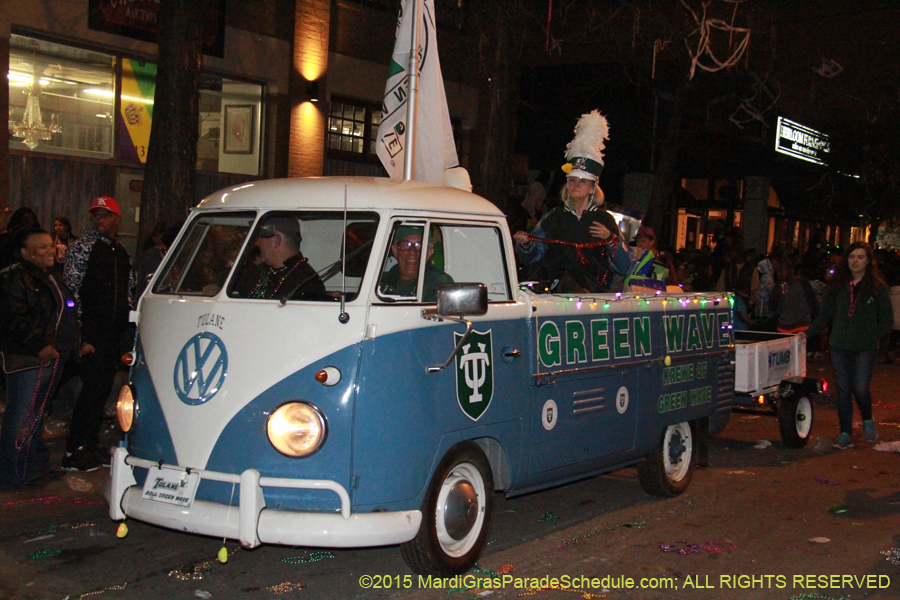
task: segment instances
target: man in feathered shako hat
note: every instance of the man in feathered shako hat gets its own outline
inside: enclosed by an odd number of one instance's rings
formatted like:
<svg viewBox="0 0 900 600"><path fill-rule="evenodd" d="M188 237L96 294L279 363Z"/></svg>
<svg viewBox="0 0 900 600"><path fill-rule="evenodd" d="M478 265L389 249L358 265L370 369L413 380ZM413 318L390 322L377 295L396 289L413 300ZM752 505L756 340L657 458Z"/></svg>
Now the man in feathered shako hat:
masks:
<svg viewBox="0 0 900 600"><path fill-rule="evenodd" d="M604 195L597 183L603 167L604 140L608 139L608 125L606 119L595 109L580 118L575 128L575 137L567 146L565 155L568 161L562 168L568 179L561 193L563 205L547 212L530 235L521 231L514 235L517 253L525 264L539 264L540 275L533 278L553 280L548 291L563 293L594 293L608 291L614 274L625 275L632 259L613 216L603 209Z"/></svg>

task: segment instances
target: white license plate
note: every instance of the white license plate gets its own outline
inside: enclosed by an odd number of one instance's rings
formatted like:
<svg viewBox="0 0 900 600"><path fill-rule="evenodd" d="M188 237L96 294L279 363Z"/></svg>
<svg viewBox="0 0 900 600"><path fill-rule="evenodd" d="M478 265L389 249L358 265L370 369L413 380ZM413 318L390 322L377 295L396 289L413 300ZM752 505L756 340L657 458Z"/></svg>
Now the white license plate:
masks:
<svg viewBox="0 0 900 600"><path fill-rule="evenodd" d="M155 466L150 468L143 488L142 499L165 503L187 508L192 505L200 477L199 473L195 472L189 474L184 470L161 468Z"/></svg>

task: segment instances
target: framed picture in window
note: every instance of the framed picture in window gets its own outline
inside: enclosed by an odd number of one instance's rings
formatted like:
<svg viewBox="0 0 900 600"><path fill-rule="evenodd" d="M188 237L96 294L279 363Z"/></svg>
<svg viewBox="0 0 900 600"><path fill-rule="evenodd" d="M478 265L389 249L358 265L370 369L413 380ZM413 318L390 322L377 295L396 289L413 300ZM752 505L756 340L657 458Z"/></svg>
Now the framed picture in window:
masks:
<svg viewBox="0 0 900 600"><path fill-rule="evenodd" d="M253 154L254 126L253 105L224 105L224 121L223 154Z"/></svg>

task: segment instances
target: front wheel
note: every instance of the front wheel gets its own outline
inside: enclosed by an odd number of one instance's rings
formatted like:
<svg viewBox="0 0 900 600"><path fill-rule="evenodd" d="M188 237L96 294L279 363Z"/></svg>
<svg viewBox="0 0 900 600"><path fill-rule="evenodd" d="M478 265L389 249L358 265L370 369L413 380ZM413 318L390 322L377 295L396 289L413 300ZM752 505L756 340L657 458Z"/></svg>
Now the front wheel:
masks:
<svg viewBox="0 0 900 600"><path fill-rule="evenodd" d="M813 423L813 406L807 395L797 398L783 398L778 402L777 414L782 441L788 448L803 448L809 440Z"/></svg>
<svg viewBox="0 0 900 600"><path fill-rule="evenodd" d="M690 423L683 422L668 426L663 433L660 443L651 455L643 462L637 465L639 480L643 489L649 494L664 497L673 497L679 495L687 489L694 470L694 458L695 439Z"/></svg>
<svg viewBox="0 0 900 600"><path fill-rule="evenodd" d="M482 450L474 442L464 442L451 449L438 466L426 492L422 508L423 518L419 531L414 539L402 545L401 549L404 559L414 572L425 575L451 576L465 573L474 566L486 545L493 518L493 481L491 468Z"/></svg>

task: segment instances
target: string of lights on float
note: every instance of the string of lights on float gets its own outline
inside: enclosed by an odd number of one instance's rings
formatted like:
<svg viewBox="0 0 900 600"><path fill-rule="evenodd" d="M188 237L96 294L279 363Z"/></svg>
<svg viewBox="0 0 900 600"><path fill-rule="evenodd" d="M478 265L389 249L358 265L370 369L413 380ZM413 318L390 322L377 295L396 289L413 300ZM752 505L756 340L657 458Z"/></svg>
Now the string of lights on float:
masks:
<svg viewBox="0 0 900 600"><path fill-rule="evenodd" d="M581 310L586 302L590 308L595 308L602 301L604 310L608 310L612 303L628 300L637 300L638 306L649 306L652 302L662 302L664 313L670 303L678 302L681 308L685 308L691 304L700 304L704 309L709 302L718 307L723 301L729 302L729 307L733 307L734 301L732 294L718 294L714 296L710 296L703 293L683 293L689 295L682 295L675 293L665 293L658 291L654 294L626 293L619 292L612 294L613 298L599 298L595 295L555 294L551 293L541 295L555 297L562 301L574 302L576 310ZM526 282L519 286L531 290L536 282ZM546 287L544 291L549 291Z"/></svg>

